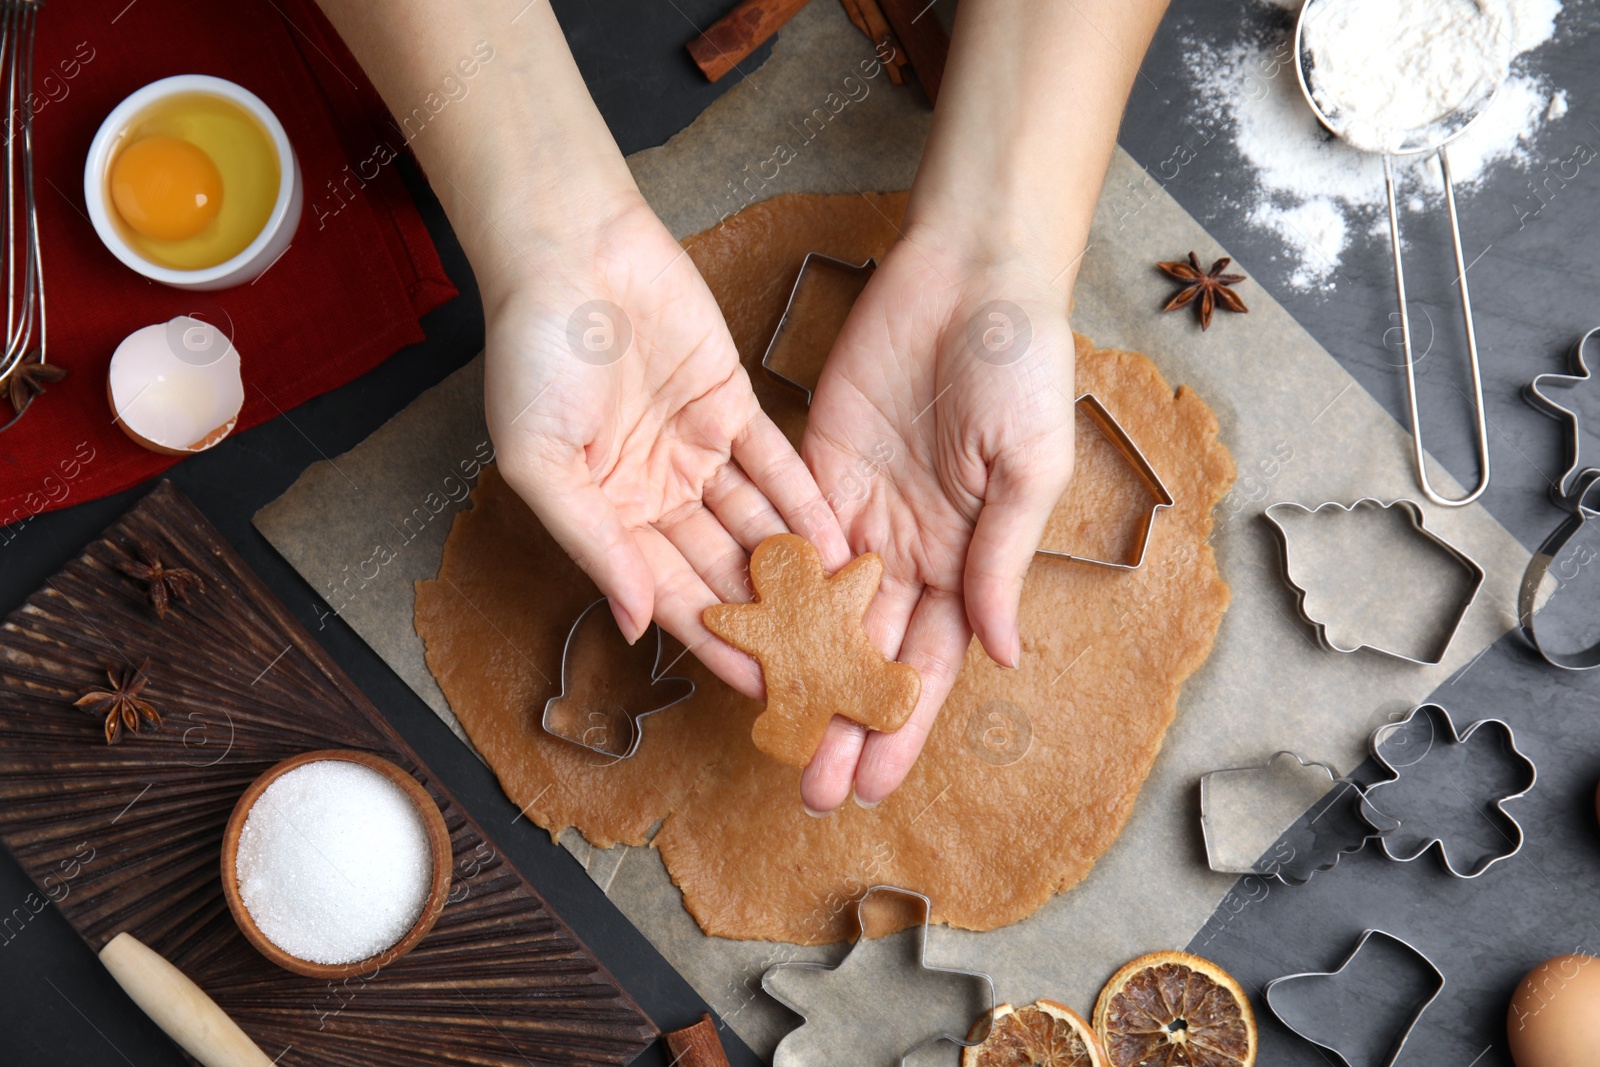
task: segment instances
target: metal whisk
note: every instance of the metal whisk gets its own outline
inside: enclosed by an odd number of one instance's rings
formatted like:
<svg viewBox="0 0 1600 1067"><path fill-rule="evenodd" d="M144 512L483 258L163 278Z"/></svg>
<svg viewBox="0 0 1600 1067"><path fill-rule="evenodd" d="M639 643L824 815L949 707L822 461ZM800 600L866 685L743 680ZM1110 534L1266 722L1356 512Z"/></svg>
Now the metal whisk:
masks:
<svg viewBox="0 0 1600 1067"><path fill-rule="evenodd" d="M3 231L3 295L6 325L4 354L0 358L0 384L12 400L13 416L0 427L1 431L19 420L44 382L58 380L64 372L47 365L45 303L33 167L33 111L30 105L37 19L43 0L0 0L0 87L7 101L4 128L4 168L0 175L0 227Z"/></svg>

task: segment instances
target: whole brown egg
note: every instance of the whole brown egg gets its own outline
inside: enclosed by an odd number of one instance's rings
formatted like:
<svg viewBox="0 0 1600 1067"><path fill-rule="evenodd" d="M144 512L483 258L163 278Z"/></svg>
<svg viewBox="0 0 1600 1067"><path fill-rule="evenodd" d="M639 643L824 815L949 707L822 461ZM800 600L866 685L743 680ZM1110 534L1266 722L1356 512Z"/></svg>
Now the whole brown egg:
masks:
<svg viewBox="0 0 1600 1067"><path fill-rule="evenodd" d="M1600 958L1580 953L1553 957L1529 971L1520 982L1510 1002L1507 1020L1508 1042L1516 1067L1600 1067L1600 1041L1596 1041L1596 1024L1600 1017Z"/></svg>

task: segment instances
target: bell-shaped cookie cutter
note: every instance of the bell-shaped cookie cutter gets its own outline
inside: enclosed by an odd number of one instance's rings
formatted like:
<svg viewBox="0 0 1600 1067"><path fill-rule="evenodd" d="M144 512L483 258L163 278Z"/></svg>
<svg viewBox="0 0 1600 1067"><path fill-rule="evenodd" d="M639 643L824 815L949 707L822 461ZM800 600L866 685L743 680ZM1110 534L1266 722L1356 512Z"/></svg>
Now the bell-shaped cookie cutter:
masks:
<svg viewBox="0 0 1600 1067"><path fill-rule="evenodd" d="M1295 1011L1287 1001L1285 990L1306 980L1321 979L1346 983L1358 981L1343 974L1359 960L1364 949L1375 939L1386 942L1407 952L1436 978L1430 993L1419 997L1415 1008L1404 1022L1382 1062L1383 1067L1388 1067L1395 1062L1424 1012L1442 993L1446 984L1445 975L1427 955L1403 939L1380 929L1369 929L1363 932L1353 949L1333 972L1304 972L1283 976L1269 981L1264 988L1263 997L1269 1009L1290 1030L1303 1039L1334 1054L1347 1067L1369 1067L1370 1060L1355 1064L1345 1053L1352 1052L1348 1045L1329 1043L1333 1036L1325 1033L1315 1036L1311 1026L1324 1019L1311 1019Z"/></svg>
<svg viewBox="0 0 1600 1067"><path fill-rule="evenodd" d="M877 893L889 893L915 900L920 904L922 919L918 933L917 966L925 971L974 979L981 982L987 990L988 1006L979 1018L987 1020L992 1017L997 1001L995 985L989 973L973 970L937 966L927 963L928 930L931 920L931 901L925 894L891 885L879 884L867 888L856 904L857 927L861 938L850 951L855 952L866 939L865 905L868 900ZM825 972L837 970L841 966L808 961L790 961L771 966L762 974L761 985L767 994L801 1017L804 1025L810 1021L803 1006L793 1003L774 988L769 980L774 973L790 969L799 969ZM974 1030L963 1029L960 1033L945 1031L930 1037L903 1051L899 1060L901 1067L920 1050L944 1040L964 1049L981 1044L988 1036L988 1026L982 1026ZM784 1067L782 1043L774 1057L774 1067Z"/></svg>
<svg viewBox="0 0 1600 1067"><path fill-rule="evenodd" d="M1216 787L1215 780L1225 776L1267 774L1280 760L1291 759L1300 767L1320 772L1327 777L1328 791L1306 811L1313 826L1337 805L1349 802L1348 791L1353 791L1356 810L1349 818L1356 823L1364 803L1376 811L1366 800L1366 791L1357 783L1326 764L1305 758L1291 751L1281 749L1261 764L1213 770L1200 777L1200 826L1209 869L1219 873L1246 874L1276 878L1280 883L1291 887L1304 885L1316 874L1332 870L1343 856L1360 851L1368 841L1390 832L1393 826L1373 827L1370 819L1361 819L1371 830L1350 835L1355 839L1308 857L1298 855L1274 856L1263 866L1259 860L1248 867L1230 866L1218 854L1213 827L1216 820L1210 795Z"/></svg>
<svg viewBox="0 0 1600 1067"><path fill-rule="evenodd" d="M569 665L574 641L587 617L596 610L608 610L608 600L603 597L591 603L582 611L569 629L563 646L560 691L546 701L541 715L540 724L545 733L614 760L625 760L635 755L642 739L642 719L680 703L695 694L696 686L692 679L665 676L664 672L671 664L663 665L664 641L660 627L652 622L650 628L656 640L656 653L651 673L652 687L665 682L679 682L687 686L687 690L669 700L641 711L628 713L631 729L630 743L622 753L585 740L583 735L575 736L560 732L552 722L552 712L558 703L564 699L572 688Z"/></svg>
<svg viewBox="0 0 1600 1067"><path fill-rule="evenodd" d="M1566 652L1547 648L1536 630L1536 617L1540 606L1539 594L1548 577L1558 580L1575 577L1575 569L1596 563L1597 550L1579 545L1579 552L1571 559L1563 559L1568 546L1585 530L1600 530L1600 468L1580 471L1569 505L1572 511L1556 528L1533 555L1525 571L1519 591L1518 612L1521 632L1529 644L1551 665L1564 670L1581 671L1600 667L1600 642L1576 651Z"/></svg>
<svg viewBox="0 0 1600 1067"><path fill-rule="evenodd" d="M869 279L877 267L876 259L870 258L858 264L813 251L806 254L791 290L782 315L762 356L761 365L769 376L804 393L808 407L813 399L813 388L786 375L773 367L770 361L782 335L790 325L794 304L810 272L825 269Z"/></svg>
<svg viewBox="0 0 1600 1067"><path fill-rule="evenodd" d="M1600 327L1594 327L1581 336L1572 348L1571 361L1575 372L1571 374L1546 373L1536 376L1524 389L1524 396L1534 408L1564 424L1569 463L1559 480L1551 485L1550 493L1557 504L1571 507L1586 487L1579 484L1583 476L1595 468L1585 468L1582 446L1583 435L1579 412L1557 402L1549 391L1551 386L1574 388L1580 383L1593 380L1584 356L1584 347L1593 338L1600 337ZM1600 390L1600 381L1594 381L1593 386Z"/></svg>
<svg viewBox="0 0 1600 1067"><path fill-rule="evenodd" d="M1424 512L1416 501L1402 498L1387 502L1371 497L1364 497L1348 505L1334 501L1312 506L1292 501L1282 501L1268 506L1262 514L1276 535L1283 553L1283 572L1286 583L1295 594L1297 612L1314 629L1319 644L1327 650L1344 654L1368 650L1422 666L1435 666L1442 662L1461 627L1486 578L1486 572L1477 561L1449 542L1426 528ZM1312 516L1329 508L1351 513L1361 508L1400 509L1409 519L1415 531L1440 548L1472 578L1470 588L1455 610L1453 619L1434 658L1419 658L1367 643L1359 643L1350 647L1341 646L1329 636L1327 624L1311 615L1305 606L1308 590L1295 582L1292 571L1292 554L1287 531L1274 514L1278 509L1293 509Z"/></svg>
<svg viewBox="0 0 1600 1067"><path fill-rule="evenodd" d="M1457 729L1449 713L1442 705L1430 703L1416 706L1405 718L1379 726L1371 735L1369 746L1373 757L1389 777L1369 785L1366 790L1362 810L1363 817L1375 828L1379 824L1369 815L1368 806L1386 821L1392 817L1377 808L1370 798L1375 793L1400 779L1403 767L1396 767L1383 753L1383 742L1397 731L1406 727L1419 715L1426 715L1434 726L1443 726L1443 740L1452 744L1463 744L1481 728L1504 730L1508 754L1526 767L1526 785L1521 789L1496 797L1490 804L1510 825L1514 836L1508 837L1509 848L1483 857L1469 872L1457 870L1450 858L1444 839L1436 834L1427 836L1407 854L1398 854L1393 846L1394 834L1384 834L1378 843L1388 859L1398 862L1412 862L1432 850L1437 852L1443 869L1450 875L1462 879L1477 878L1496 864L1517 854L1524 843L1524 835L1519 822L1504 807L1505 803L1523 796L1533 788L1537 779L1537 765L1517 748L1513 729L1501 719L1476 719L1463 731ZM1407 825L1402 812L1399 820L1402 827ZM1413 766L1418 760L1404 766Z"/></svg>

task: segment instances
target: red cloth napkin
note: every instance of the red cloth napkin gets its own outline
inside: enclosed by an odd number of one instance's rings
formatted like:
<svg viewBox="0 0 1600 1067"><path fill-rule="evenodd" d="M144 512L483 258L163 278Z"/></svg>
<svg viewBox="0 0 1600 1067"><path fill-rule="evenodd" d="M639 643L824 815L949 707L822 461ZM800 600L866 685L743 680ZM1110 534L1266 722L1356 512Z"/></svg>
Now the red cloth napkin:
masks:
<svg viewBox="0 0 1600 1067"><path fill-rule="evenodd" d="M71 0L46 4L39 15L35 59L35 167L49 327L49 361L69 369L10 430L0 434L0 526L123 489L158 474L178 460L136 447L113 422L106 391L106 369L116 345L133 330L193 312L228 331L241 355L246 397L236 434L367 372L399 348L424 339L418 317L456 295L394 163L376 164L404 150L405 141L357 64L311 0ZM149 281L123 266L97 239L83 207L83 170L88 147L101 121L125 96L153 80L186 72L230 79L260 96L282 122L300 163L306 208L289 251L256 282L215 293L190 293Z"/></svg>

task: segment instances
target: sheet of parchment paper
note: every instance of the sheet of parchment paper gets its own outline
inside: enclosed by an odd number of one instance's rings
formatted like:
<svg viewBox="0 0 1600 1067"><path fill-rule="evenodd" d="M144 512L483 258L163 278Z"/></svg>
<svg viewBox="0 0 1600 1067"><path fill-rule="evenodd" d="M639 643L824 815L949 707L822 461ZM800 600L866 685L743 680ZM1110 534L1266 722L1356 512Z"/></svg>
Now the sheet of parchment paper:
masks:
<svg viewBox="0 0 1600 1067"><path fill-rule="evenodd" d="M1482 563L1489 577L1441 666L1420 667L1368 653L1346 656L1322 651L1298 616L1262 511L1270 502L1415 497L1406 433L1269 295L1246 283L1247 316L1221 314L1204 335L1189 315L1156 312L1171 287L1151 266L1196 249L1205 260L1225 253L1127 154L1118 151L1106 183L1075 293L1074 326L1100 343L1147 352L1174 386L1187 383L1215 409L1241 478L1218 512L1215 546L1234 598L1210 661L1186 684L1177 720L1121 838L1082 883L1013 927L980 934L935 928L928 951L945 963L990 971L1001 998L1020 1003L1047 996L1087 1012L1102 982L1119 963L1150 949L1184 946L1234 883L1206 867L1197 822L1197 778L1207 770L1258 763L1283 748L1348 771L1361 761L1372 728L1424 698L1513 624L1513 603L1527 553L1484 509L1428 510L1428 526ZM781 33L771 59L670 142L629 159L644 194L679 238L708 227L745 203L787 191L842 192L906 188L930 120L919 94L863 73L872 51L834 2L808 5ZM255 519L258 527L357 632L454 728L454 719L428 671L412 625L413 581L432 576L468 471L487 454L477 362L426 394L351 453L314 467ZM754 1049L767 1055L796 1019L760 992L759 974L784 959L837 959L841 951L707 938L687 914L656 853L648 848L593 850L571 831L564 840L614 901ZM1430 558L1428 545L1407 538L1350 577L1365 587L1399 587ZM1435 605L1396 598L1391 608L1436 631ZM1271 817L1255 827L1264 851L1285 827ZM949 1062L949 1049L919 1056L918 1062ZM1435 467L1436 484L1456 486Z"/></svg>

